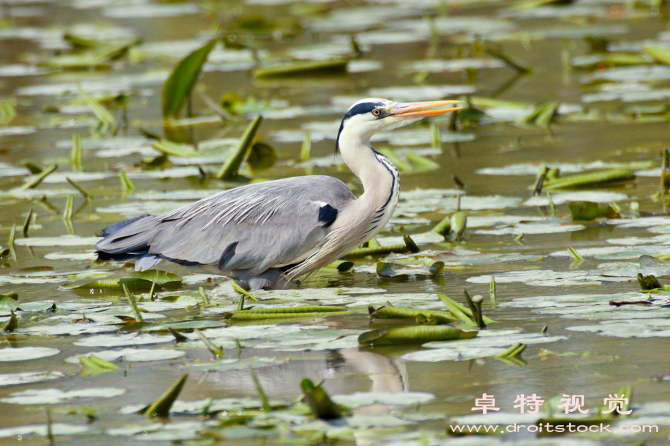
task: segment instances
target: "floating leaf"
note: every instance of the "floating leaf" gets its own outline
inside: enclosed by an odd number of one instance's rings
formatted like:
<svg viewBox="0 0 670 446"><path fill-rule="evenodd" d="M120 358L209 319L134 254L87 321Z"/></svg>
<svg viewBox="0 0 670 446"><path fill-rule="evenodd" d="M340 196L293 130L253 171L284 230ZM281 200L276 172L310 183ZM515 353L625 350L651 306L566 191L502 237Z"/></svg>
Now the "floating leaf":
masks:
<svg viewBox="0 0 670 446"><path fill-rule="evenodd" d="M304 311L290 312L286 311L278 312L254 312L254 310L244 310L231 313L225 313L224 318L235 321L273 319L304 318L317 318L329 316L338 316L352 314L348 311L327 310L325 311L314 311L310 312ZM320 307L305 307L308 308L322 308Z"/></svg>
<svg viewBox="0 0 670 446"><path fill-rule="evenodd" d="M611 204L606 204L584 201L572 201L567 203L574 221L581 220L592 220L598 218L618 218L619 216L618 212L613 208Z"/></svg>
<svg viewBox="0 0 670 446"><path fill-rule="evenodd" d="M420 326L406 327L387 330L374 330L361 334L358 339L360 344L380 345L399 344L418 344L435 341L445 341L474 338L477 335L477 331L466 332L451 326L437 326L424 325Z"/></svg>
<svg viewBox="0 0 670 446"><path fill-rule="evenodd" d="M370 313L370 317L376 319L415 318L420 315L424 315L430 317L439 317L448 319L455 322L456 318L449 312L434 310L428 310L408 308L392 306L383 306Z"/></svg>
<svg viewBox="0 0 670 446"><path fill-rule="evenodd" d="M153 148L167 155L182 157L194 157L199 155L199 152L188 145L175 143L167 140L160 140L152 144Z"/></svg>
<svg viewBox="0 0 670 446"><path fill-rule="evenodd" d="M16 112L13 101L0 101L0 125L6 126L16 117Z"/></svg>
<svg viewBox="0 0 670 446"><path fill-rule="evenodd" d="M31 389L13 393L6 397L0 399L3 403L10 404L18 404L22 405L35 404L43 405L44 404L58 404L65 403L77 398L109 398L119 396L125 393L125 389L113 388L86 388L69 391L63 391L59 389L54 388L50 389Z"/></svg>
<svg viewBox="0 0 670 446"><path fill-rule="evenodd" d="M258 67L254 69L253 74L255 78L281 77L313 75L328 74L341 74L346 72L349 59L333 58L335 59L315 60L297 61L267 65Z"/></svg>
<svg viewBox="0 0 670 446"><path fill-rule="evenodd" d="M18 301L18 294L13 292L9 292L11 293L0 294L0 311L7 312L16 310L19 306Z"/></svg>
<svg viewBox="0 0 670 446"><path fill-rule="evenodd" d="M86 103L91 109L96 117L101 123L106 124L115 124L116 121L112 114L103 107L97 100L92 97L79 85L77 85L78 90Z"/></svg>
<svg viewBox="0 0 670 446"><path fill-rule="evenodd" d="M391 253L404 253L408 251L407 245L398 245L376 246L378 247L359 248L355 249L343 257L345 258L352 258L369 256L384 256Z"/></svg>
<svg viewBox="0 0 670 446"><path fill-rule="evenodd" d="M66 377L66 375L60 372L32 371L30 372L11 373L5 374L0 374L0 386L4 386L28 384L62 379Z"/></svg>
<svg viewBox="0 0 670 446"><path fill-rule="evenodd" d="M89 199L93 199L94 197L85 190L78 184L74 181L72 180L68 177L66 177L66 181L76 189L84 198Z"/></svg>
<svg viewBox="0 0 670 446"><path fill-rule="evenodd" d="M653 46L644 46L643 51L654 59L658 62L666 65L670 65L670 51L666 48L657 47Z"/></svg>
<svg viewBox="0 0 670 446"><path fill-rule="evenodd" d="M497 355L494 357L504 359L517 357L521 355L521 353L525 350L526 346L526 345L521 343L517 343L504 352Z"/></svg>
<svg viewBox="0 0 670 446"><path fill-rule="evenodd" d="M22 361L43 358L53 356L59 354L60 350L56 348L40 347L20 347L16 348L6 348L0 349L0 362L7 362Z"/></svg>
<svg viewBox="0 0 670 446"><path fill-rule="evenodd" d="M593 187L604 185L609 183L634 180L635 176L632 172L622 169L616 169L614 170L576 175L565 177L560 177L550 180L545 180L543 188L552 190L566 188Z"/></svg>
<svg viewBox="0 0 670 446"><path fill-rule="evenodd" d="M211 352L215 359L224 358L224 353L222 347L214 345L199 329L195 329L194 331L203 342L209 351Z"/></svg>
<svg viewBox="0 0 670 446"><path fill-rule="evenodd" d="M555 115L560 103L556 101L550 101L538 105L528 114L519 119L516 123L523 124L533 124L542 127L548 127Z"/></svg>
<svg viewBox="0 0 670 446"><path fill-rule="evenodd" d="M94 376L103 373L109 372L120 368L114 364L104 360L92 354L88 357L84 356L80 356L79 359L80 363L85 367L88 373Z"/></svg>
<svg viewBox="0 0 670 446"><path fill-rule="evenodd" d="M41 184L44 179L58 168L58 165L53 165L48 168L33 176L25 183L20 187L25 190L32 189L36 187Z"/></svg>
<svg viewBox="0 0 670 446"><path fill-rule="evenodd" d="M165 119L172 118L177 118L191 93L194 86L210 53L218 43L218 39L213 39L202 47L192 52L179 62L164 85L162 96L162 103L163 116Z"/></svg>
<svg viewBox="0 0 670 446"><path fill-rule="evenodd" d="M664 289L658 280L654 275L643 276L640 272L637 275L637 280L642 290L662 290Z"/></svg>
<svg viewBox="0 0 670 446"><path fill-rule="evenodd" d="M472 322L474 318L472 311L461 304L455 301L447 296L443 294L438 294L438 296L442 302L446 305L450 312L459 319L466 322ZM491 323L496 321L483 315L482 319L486 324Z"/></svg>

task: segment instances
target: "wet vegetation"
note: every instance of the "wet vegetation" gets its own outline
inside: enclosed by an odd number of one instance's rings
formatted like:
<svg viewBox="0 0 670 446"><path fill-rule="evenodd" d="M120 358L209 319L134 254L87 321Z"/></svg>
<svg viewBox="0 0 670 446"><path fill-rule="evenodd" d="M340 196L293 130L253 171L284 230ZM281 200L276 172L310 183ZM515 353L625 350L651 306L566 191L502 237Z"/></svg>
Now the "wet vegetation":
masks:
<svg viewBox="0 0 670 446"><path fill-rule="evenodd" d="M665 0L518 0L307 2L285 0L117 1L0 0L0 414L0 440L9 444L125 444L139 440L195 446L221 444L385 444L664 445L669 441L670 323L670 154L670 7ZM132 265L97 261L92 250L102 227L146 213L162 213L233 186L293 176L323 174L339 177L358 195L362 187L333 150L341 116L352 103L368 96L404 101L461 99L462 110L373 138L373 145L397 165L403 185L395 215L377 238L293 285L292 290L247 292L231 280L196 269L160 263L155 270L136 272ZM466 435L457 424L658 425L658 432L577 434L518 433ZM519 413L513 402L520 395L538 394L545 403L538 413ZM589 414L566 413L560 404L565 395L583 395ZM483 415L472 410L483 394L494 395L500 411ZM627 397L618 414L609 413L602 399L615 394Z"/></svg>

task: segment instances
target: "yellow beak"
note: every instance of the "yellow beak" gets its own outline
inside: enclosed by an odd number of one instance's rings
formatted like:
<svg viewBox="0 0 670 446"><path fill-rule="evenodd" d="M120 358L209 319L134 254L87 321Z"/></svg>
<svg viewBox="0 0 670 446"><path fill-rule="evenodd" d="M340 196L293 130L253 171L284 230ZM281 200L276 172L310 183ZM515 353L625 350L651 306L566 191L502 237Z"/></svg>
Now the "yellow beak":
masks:
<svg viewBox="0 0 670 446"><path fill-rule="evenodd" d="M420 118L442 114L458 110L464 107L438 108L460 103L462 101L454 100L443 100L441 101L433 101L419 102L401 103L394 109L390 110L386 116L393 116L403 118Z"/></svg>

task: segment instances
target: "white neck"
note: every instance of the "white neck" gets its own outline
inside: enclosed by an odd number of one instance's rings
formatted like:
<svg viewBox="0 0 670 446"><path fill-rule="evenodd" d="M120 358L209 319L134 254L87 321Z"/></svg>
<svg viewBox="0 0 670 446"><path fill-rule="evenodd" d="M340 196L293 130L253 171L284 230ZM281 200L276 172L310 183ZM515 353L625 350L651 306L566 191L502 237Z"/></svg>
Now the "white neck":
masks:
<svg viewBox="0 0 670 446"><path fill-rule="evenodd" d="M372 149L368 138L350 134L346 129L341 132L339 140L339 147L344 161L350 169L362 182L364 193L359 197L359 201L363 201L371 211L375 211L386 203L391 195L399 192L399 178L397 170L390 160Z"/></svg>
<svg viewBox="0 0 670 446"><path fill-rule="evenodd" d="M287 280L297 277L318 267L324 266L374 237L387 224L395 209L398 199L400 186L398 171L388 158L372 149L368 138L353 135L343 129L339 138L339 148L346 164L361 181L364 189L363 194L340 212L320 250L300 264L286 273Z"/></svg>

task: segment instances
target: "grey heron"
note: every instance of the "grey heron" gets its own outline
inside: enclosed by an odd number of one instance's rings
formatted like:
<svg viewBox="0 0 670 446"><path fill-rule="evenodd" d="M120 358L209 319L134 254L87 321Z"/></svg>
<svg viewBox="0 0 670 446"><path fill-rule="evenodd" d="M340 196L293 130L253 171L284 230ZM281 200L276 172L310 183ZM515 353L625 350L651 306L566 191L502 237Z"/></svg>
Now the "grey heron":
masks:
<svg viewBox="0 0 670 446"><path fill-rule="evenodd" d="M136 258L135 270L147 270L163 260L187 266L203 266L234 279L247 289L283 289L288 287L293 279L327 265L375 236L389 221L397 204L400 188L398 171L390 159L371 148L370 139L375 133L400 127L426 117L456 110L461 107L444 108L460 102L451 100L405 103L399 103L383 99L369 98L355 103L344 115L339 129L336 144L346 164L362 183L364 191L358 199L343 182L330 176L315 175L295 177L242 186L221 192L161 216L147 214L106 227L101 234L103 238L95 246L99 260L123 261Z"/></svg>

